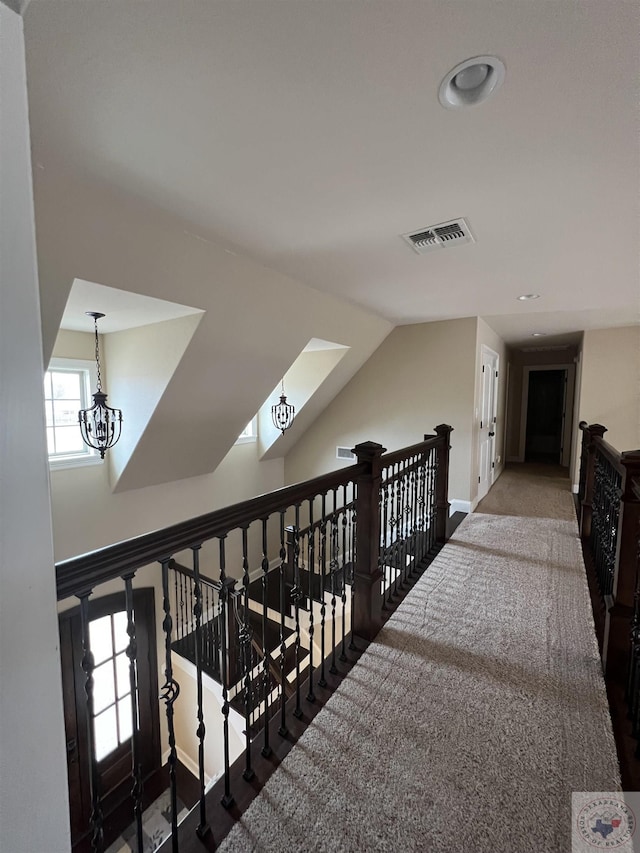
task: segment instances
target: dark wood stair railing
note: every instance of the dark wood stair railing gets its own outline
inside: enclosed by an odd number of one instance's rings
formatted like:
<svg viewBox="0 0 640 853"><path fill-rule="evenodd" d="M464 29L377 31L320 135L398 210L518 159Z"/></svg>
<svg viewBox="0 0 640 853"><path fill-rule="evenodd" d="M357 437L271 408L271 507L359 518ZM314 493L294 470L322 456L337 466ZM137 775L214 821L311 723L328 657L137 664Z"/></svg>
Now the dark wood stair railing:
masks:
<svg viewBox="0 0 640 853"><path fill-rule="evenodd" d="M619 452L604 439L607 427L582 421L579 426L582 433L581 462L578 498L580 531L598 639L625 789L636 790L640 787L640 763L636 760L640 755L637 744L640 731L640 450Z"/></svg>
<svg viewBox="0 0 640 853"><path fill-rule="evenodd" d="M355 447L356 465L56 564L58 600L78 597L89 624L92 597L99 597L101 584L120 579L127 593L130 676L134 684L136 667L135 613L130 600L138 569L156 564L162 607L162 637L165 682L161 690L167 721L172 835L162 849L194 851L213 849L307 724L382 625L384 612L425 567L446 539L449 510L447 490L451 426L441 425L421 443L386 455L381 445L368 441ZM173 669L173 652L190 654L196 669L197 705L192 711L198 744L199 802L177 831L177 750L173 708L180 691ZM219 735L205 730L203 706L203 673L217 679L221 685L224 770L220 780L206 793L204 766L205 738ZM230 762L229 717L235 699L245 716L245 745L240 778ZM100 778L93 768L91 789L93 850L101 850L111 842L102 831ZM132 812L138 838L142 838L139 781L134 766ZM93 695L90 637L88 629L85 638L87 708L91 711Z"/></svg>

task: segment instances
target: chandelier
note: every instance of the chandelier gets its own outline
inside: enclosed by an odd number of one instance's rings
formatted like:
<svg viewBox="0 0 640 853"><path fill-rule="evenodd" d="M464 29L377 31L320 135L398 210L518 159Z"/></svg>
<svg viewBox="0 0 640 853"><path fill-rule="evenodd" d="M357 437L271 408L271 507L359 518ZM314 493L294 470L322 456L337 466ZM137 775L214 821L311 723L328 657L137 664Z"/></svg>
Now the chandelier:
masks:
<svg viewBox="0 0 640 853"><path fill-rule="evenodd" d="M98 451L104 460L105 452L116 444L121 435L122 411L106 405L107 395L102 391L97 321L106 315L99 312L84 312L89 316L94 318L95 344L95 353L97 372L97 389L93 396L94 404L91 408L79 410L78 419L82 438L85 444Z"/></svg>
<svg viewBox="0 0 640 853"><path fill-rule="evenodd" d="M271 411L273 424L277 429L281 430L282 434L291 427L294 421L295 413L295 408L292 404L288 403L284 391L284 378L282 381L282 391L279 403L272 406Z"/></svg>

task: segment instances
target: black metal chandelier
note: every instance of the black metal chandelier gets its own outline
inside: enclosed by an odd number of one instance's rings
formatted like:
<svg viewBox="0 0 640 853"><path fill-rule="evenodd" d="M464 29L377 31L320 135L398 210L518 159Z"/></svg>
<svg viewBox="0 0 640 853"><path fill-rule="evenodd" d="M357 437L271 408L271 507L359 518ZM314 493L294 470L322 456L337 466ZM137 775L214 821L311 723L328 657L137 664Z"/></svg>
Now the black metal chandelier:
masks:
<svg viewBox="0 0 640 853"><path fill-rule="evenodd" d="M93 396L94 404L91 408L79 410L78 419L82 438L85 444L99 452L103 460L106 450L114 446L120 438L122 421L122 411L106 405L107 395L102 391L97 321L106 315L99 312L84 312L89 316L94 318L95 344L95 353L97 372L97 389Z"/></svg>
<svg viewBox="0 0 640 853"><path fill-rule="evenodd" d="M279 403L272 406L271 410L273 425L278 429L283 433L292 426L295 416L295 408L292 404L288 403L284 391L284 378L282 381L282 391Z"/></svg>

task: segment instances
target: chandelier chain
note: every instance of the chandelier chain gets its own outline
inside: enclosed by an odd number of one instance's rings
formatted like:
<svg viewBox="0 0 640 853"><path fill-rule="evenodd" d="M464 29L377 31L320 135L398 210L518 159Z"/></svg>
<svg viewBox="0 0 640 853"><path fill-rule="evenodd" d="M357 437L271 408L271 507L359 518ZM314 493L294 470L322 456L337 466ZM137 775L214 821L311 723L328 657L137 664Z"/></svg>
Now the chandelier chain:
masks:
<svg viewBox="0 0 640 853"><path fill-rule="evenodd" d="M95 353L97 372L97 391L101 393L101 371L100 364L99 345L99 341L97 323L97 318L94 317L95 341Z"/></svg>

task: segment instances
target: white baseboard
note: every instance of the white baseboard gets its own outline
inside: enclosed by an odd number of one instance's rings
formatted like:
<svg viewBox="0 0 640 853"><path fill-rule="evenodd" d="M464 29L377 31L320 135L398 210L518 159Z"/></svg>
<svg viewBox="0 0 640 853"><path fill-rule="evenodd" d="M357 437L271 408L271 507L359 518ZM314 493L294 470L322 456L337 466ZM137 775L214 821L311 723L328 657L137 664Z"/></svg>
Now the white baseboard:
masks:
<svg viewBox="0 0 640 853"><path fill-rule="evenodd" d="M191 757L178 746L176 746L176 750L177 756L181 763L197 778L199 778L199 768L197 763L191 759ZM209 776L205 771L205 786L212 782Z"/></svg>
<svg viewBox="0 0 640 853"><path fill-rule="evenodd" d="M450 515L456 512L463 512L469 515L475 508L475 504L477 504L477 500L474 504L473 502L456 499L451 499L450 504Z"/></svg>

